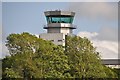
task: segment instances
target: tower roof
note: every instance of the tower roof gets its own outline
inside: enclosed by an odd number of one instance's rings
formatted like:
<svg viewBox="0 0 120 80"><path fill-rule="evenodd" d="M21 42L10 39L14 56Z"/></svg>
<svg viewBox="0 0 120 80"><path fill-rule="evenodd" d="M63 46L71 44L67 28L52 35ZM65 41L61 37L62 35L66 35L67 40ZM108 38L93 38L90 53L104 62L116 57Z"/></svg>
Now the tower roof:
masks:
<svg viewBox="0 0 120 80"><path fill-rule="evenodd" d="M75 14L75 12L65 11L55 10L57 11L48 11L44 12L45 14L45 16L74 16Z"/></svg>

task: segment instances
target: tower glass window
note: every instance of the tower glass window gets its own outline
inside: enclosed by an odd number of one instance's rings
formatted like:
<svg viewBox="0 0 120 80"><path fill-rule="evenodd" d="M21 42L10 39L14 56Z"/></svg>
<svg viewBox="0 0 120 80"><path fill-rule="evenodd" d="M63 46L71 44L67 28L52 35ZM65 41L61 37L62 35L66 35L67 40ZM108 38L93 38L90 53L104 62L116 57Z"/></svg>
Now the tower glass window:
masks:
<svg viewBox="0 0 120 80"><path fill-rule="evenodd" d="M73 17L55 17L47 16L46 18L48 23L72 23L73 21Z"/></svg>
<svg viewBox="0 0 120 80"><path fill-rule="evenodd" d="M52 20L51 19L52 23L60 23L60 18L58 17L52 17L51 16Z"/></svg>

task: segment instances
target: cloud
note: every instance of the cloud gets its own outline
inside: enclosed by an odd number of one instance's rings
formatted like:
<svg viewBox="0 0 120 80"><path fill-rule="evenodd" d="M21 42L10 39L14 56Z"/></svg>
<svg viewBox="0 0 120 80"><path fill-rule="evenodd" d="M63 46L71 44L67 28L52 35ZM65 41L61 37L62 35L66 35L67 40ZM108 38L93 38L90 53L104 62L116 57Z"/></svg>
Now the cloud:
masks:
<svg viewBox="0 0 120 80"><path fill-rule="evenodd" d="M8 56L8 50L6 46L5 47L5 43L3 37L6 37L3 35L2 26L0 26L0 58L2 58L6 56L7 54Z"/></svg>
<svg viewBox="0 0 120 80"><path fill-rule="evenodd" d="M113 41L110 41L106 40L108 41L102 40L92 40L94 46L97 47L97 51L99 51L101 56L103 59L106 58L118 58L118 43Z"/></svg>
<svg viewBox="0 0 120 80"><path fill-rule="evenodd" d="M0 58L4 58L7 54L8 55L9 52L7 48L4 43L0 42L0 50L1 48L0 53Z"/></svg>
<svg viewBox="0 0 120 80"><path fill-rule="evenodd" d="M7 48L3 42L2 49L2 53L3 51L2 57L6 57L4 56L9 55L9 52Z"/></svg>
<svg viewBox="0 0 120 80"><path fill-rule="evenodd" d="M33 34L38 38L39 38L39 35L37 34Z"/></svg>
<svg viewBox="0 0 120 80"><path fill-rule="evenodd" d="M96 35L95 38L101 40L115 41L118 41L118 28L108 27L102 27L100 31L99 30L99 35Z"/></svg>
<svg viewBox="0 0 120 80"><path fill-rule="evenodd" d="M117 13L118 15L118 6L117 2L78 2L80 3L76 2L75 3L71 3L69 7L68 6L68 10L73 11L77 12L76 13L76 16L80 18L82 17L86 17L88 19L95 19L99 18L99 19L103 18L107 20L116 20L118 17Z"/></svg>
<svg viewBox="0 0 120 80"><path fill-rule="evenodd" d="M117 39L118 35L117 37L118 33L114 31L116 31L116 29L106 27L102 29L101 30L99 33L95 32L86 32L88 31L79 32L77 35L81 37L86 37L92 41L90 42L92 42L94 47L96 47L96 50L101 53L100 54L100 55L102 59L112 59L110 58L114 59L118 58L118 43ZM107 30L109 31L104 31ZM116 39L113 39L114 38Z"/></svg>
<svg viewBox="0 0 120 80"><path fill-rule="evenodd" d="M81 32L80 33L79 31L78 36L82 37L86 37L90 39L91 39L99 34L95 32L91 32L83 31Z"/></svg>

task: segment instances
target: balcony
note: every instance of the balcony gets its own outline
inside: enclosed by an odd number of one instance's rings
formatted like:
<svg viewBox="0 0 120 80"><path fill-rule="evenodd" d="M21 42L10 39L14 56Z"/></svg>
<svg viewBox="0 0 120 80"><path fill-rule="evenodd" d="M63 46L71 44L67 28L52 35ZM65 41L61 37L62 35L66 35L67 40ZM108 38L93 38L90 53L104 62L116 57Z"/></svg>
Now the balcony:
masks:
<svg viewBox="0 0 120 80"><path fill-rule="evenodd" d="M53 23L45 25L44 26L43 28L45 29L52 28L65 28L76 29L77 27L77 26L72 24L66 23Z"/></svg>

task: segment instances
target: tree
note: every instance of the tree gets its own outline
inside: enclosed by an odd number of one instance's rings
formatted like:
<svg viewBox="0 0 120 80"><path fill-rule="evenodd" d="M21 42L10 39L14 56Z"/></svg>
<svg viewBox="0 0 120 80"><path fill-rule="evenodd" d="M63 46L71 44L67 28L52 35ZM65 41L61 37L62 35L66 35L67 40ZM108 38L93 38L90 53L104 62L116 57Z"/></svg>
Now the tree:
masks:
<svg viewBox="0 0 120 80"><path fill-rule="evenodd" d="M101 61L97 51L96 50L92 45L92 44L87 38L83 38L75 36L71 37L72 36L67 36L66 39L66 43L65 50L62 46L58 46L49 41L44 40L28 33L25 33L25 32L21 34L10 34L7 38L6 47L7 45L10 55L11 56L5 56L7 57L3 59L3 78L23 78L27 80L28 80L31 78L51 78L49 79L56 78L107 78L111 77L112 78L116 77L116 75L113 71L106 67L101 64Z"/></svg>
<svg viewBox="0 0 120 80"><path fill-rule="evenodd" d="M25 79L34 78L46 78L46 77L50 78L57 77L55 78L60 78L70 76L67 74L63 74L65 70L69 69L69 67L67 63L67 56L64 54L63 49L62 47L54 45L54 44L49 41L46 41L42 39L35 37L35 36L28 33L23 33L21 34L11 34L7 37L7 41L6 45L8 48L10 55L3 59L3 78L27 78Z"/></svg>
<svg viewBox="0 0 120 80"><path fill-rule="evenodd" d="M91 42L86 38L82 38L78 36L72 36L74 37L68 36L66 38L66 50L65 52L68 57L69 61L68 59L70 67L70 68L69 72L70 71L71 76L79 78L114 78L118 76L112 71L106 67L102 65L101 60L98 54L100 53L96 51L96 48L94 48ZM107 72L109 73L106 73Z"/></svg>

